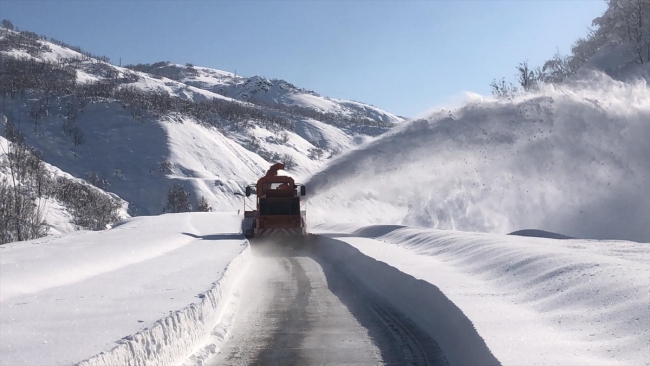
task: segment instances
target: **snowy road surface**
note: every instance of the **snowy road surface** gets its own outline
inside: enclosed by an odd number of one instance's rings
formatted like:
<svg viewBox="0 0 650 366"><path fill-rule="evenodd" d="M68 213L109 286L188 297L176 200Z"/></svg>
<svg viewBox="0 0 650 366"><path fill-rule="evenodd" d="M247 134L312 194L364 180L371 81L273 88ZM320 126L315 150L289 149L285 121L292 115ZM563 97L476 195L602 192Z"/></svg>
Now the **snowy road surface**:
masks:
<svg viewBox="0 0 650 366"><path fill-rule="evenodd" d="M296 251L288 247L264 244L253 246L250 266L239 285L242 290L240 307L235 320L232 334L216 356L207 361L207 365L363 365L376 364L399 365L446 365L447 363L434 340L399 313L381 301L363 292L348 278L332 269L329 263L312 256L309 249Z"/></svg>

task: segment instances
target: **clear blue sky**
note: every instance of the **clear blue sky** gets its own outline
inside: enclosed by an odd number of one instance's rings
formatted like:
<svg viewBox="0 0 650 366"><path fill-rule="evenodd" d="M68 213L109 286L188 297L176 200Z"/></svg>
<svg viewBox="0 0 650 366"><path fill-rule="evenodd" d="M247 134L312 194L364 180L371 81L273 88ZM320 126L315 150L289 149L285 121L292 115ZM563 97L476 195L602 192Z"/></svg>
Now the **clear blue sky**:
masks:
<svg viewBox="0 0 650 366"><path fill-rule="evenodd" d="M413 116L446 103L465 90L489 95L489 84L496 77L514 78L515 66L526 58L533 65L539 65L559 50L565 54L573 41L584 35L593 18L602 14L606 7L604 0L578 1L563 0L513 1L233 1L150 1L0 0L0 18L10 19L15 26L59 39L94 53L110 57L113 63L148 63L159 61L187 62L234 72L244 76L260 75L270 78L280 78L327 96L366 102L404 116Z"/></svg>

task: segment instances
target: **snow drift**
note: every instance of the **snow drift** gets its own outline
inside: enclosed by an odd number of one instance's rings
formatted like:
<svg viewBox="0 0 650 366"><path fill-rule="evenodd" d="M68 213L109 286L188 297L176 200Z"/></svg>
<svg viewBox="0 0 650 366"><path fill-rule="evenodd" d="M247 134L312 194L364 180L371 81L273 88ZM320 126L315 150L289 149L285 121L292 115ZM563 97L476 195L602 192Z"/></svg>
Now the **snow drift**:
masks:
<svg viewBox="0 0 650 366"><path fill-rule="evenodd" d="M650 143L650 89L644 79L630 84L616 81L602 74L596 74L588 81L577 81L570 87L548 87L540 93L524 96L512 101L497 101L477 96L455 111L441 110L424 119L402 124L386 135L341 157L311 179L308 185L313 195L309 200L311 223L335 220L368 223L401 224L445 229L505 233L523 229L538 229L561 233L572 237L650 241Z"/></svg>
<svg viewBox="0 0 650 366"><path fill-rule="evenodd" d="M649 365L650 316L648 312L650 277L650 249L647 244L621 241L562 240L447 231L383 225L362 227L357 225L321 225L315 230L322 232L316 251L325 256L389 301L436 339L450 364L558 365Z"/></svg>

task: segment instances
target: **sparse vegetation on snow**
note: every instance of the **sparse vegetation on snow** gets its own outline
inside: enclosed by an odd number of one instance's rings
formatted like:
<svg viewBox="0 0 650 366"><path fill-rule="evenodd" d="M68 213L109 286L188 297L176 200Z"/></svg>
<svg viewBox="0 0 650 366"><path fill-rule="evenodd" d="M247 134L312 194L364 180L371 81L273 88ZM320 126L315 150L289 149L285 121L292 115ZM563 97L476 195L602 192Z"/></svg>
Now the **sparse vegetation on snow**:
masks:
<svg viewBox="0 0 650 366"><path fill-rule="evenodd" d="M608 0L608 5L604 14L594 19L591 28L586 36L577 40L572 44L570 55L563 55L558 52L540 67L530 67L527 61L521 62L516 68L516 85L503 79L496 79L491 83L492 93L495 97L502 99L511 99L521 93L538 91L543 84L560 84L572 79L576 79L576 75L585 70L600 70L614 78L624 80L638 78L650 79L650 19L650 0ZM620 57L611 57L618 53Z"/></svg>
<svg viewBox="0 0 650 366"><path fill-rule="evenodd" d="M78 228L92 230L102 230L125 217L121 211L123 204L121 200L81 181L56 173L42 161L40 152L27 146L24 135L2 115L6 139L0 140L0 193L0 243L28 240L47 235L49 225L46 221L48 200L55 200L65 207L73 217L73 222ZM108 184L106 180L101 178L95 173L89 173L88 178L90 183L100 188Z"/></svg>

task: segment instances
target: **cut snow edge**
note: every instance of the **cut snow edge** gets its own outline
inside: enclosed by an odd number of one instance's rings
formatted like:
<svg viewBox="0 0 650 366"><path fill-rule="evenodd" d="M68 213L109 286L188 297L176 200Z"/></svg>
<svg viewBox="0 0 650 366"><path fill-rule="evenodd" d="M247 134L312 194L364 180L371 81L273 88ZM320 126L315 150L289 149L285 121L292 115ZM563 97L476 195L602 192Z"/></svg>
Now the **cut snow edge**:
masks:
<svg viewBox="0 0 650 366"><path fill-rule="evenodd" d="M117 345L110 350L91 357L76 364L76 366L109 366L121 364L153 365L168 364L179 364L204 344L215 327L223 328L221 340L225 339L231 324L221 324L223 316L227 309L227 300L233 288L233 284L245 268L250 256L250 246L246 245L239 255L229 263L222 277L213 284L212 288L200 295L201 301L190 305L169 315L157 321L153 327L144 329L140 332L125 337L117 341ZM216 347L203 347L214 352Z"/></svg>

